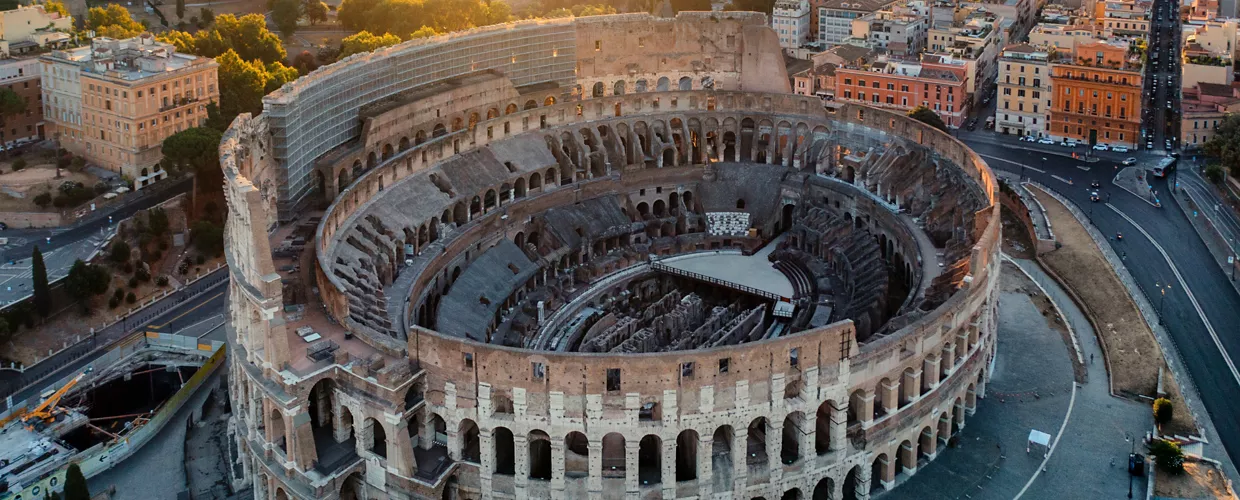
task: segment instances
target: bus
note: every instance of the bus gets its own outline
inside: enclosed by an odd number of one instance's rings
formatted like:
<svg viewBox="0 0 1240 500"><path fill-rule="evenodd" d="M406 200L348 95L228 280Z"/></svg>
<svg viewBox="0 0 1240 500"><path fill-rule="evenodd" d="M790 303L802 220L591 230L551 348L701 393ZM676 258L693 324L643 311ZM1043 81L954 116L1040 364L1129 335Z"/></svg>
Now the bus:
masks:
<svg viewBox="0 0 1240 500"><path fill-rule="evenodd" d="M1160 159L1158 162L1153 168L1153 175L1162 178L1172 171L1176 168L1177 158L1170 156Z"/></svg>

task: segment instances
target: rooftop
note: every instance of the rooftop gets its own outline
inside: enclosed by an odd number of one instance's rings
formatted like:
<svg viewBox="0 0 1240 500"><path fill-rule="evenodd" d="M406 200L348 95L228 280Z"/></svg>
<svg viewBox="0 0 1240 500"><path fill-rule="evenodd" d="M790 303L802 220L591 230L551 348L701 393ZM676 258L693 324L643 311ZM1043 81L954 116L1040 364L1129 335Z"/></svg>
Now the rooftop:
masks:
<svg viewBox="0 0 1240 500"><path fill-rule="evenodd" d="M54 51L44 57L77 65L85 72L128 81L135 81L203 64L215 64L211 58L177 53L174 45L156 41L152 34L144 33L136 37L120 40L104 37L95 37L89 46Z"/></svg>

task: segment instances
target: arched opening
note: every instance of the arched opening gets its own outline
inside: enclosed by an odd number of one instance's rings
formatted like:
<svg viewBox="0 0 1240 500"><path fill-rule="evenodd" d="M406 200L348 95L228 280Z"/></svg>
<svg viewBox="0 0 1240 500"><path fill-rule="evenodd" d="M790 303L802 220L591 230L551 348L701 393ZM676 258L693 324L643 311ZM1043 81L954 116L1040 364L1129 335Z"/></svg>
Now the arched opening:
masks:
<svg viewBox="0 0 1240 500"><path fill-rule="evenodd" d="M407 150L410 146L410 142L408 137L401 137L398 143L398 147L399 151L403 151Z"/></svg>
<svg viewBox="0 0 1240 500"><path fill-rule="evenodd" d="M531 99L527 101L523 107L523 110L531 110L537 108L537 103L535 100Z"/></svg>
<svg viewBox="0 0 1240 500"><path fill-rule="evenodd" d="M678 86L679 90L684 91L692 90L692 79L686 76L680 78Z"/></svg>
<svg viewBox="0 0 1240 500"><path fill-rule="evenodd" d="M925 426L919 434L919 438L917 460L926 459L928 460L935 452L935 439L933 427Z"/></svg>
<svg viewBox="0 0 1240 500"><path fill-rule="evenodd" d="M486 115L486 119L489 120L496 118L501 115L497 108L489 108Z"/></svg>
<svg viewBox="0 0 1240 500"><path fill-rule="evenodd" d="M366 170L373 169L378 163L378 158L375 152L371 151L367 156L366 166Z"/></svg>
<svg viewBox="0 0 1240 500"><path fill-rule="evenodd" d="M917 464L917 452L915 447L909 440L905 440L901 444L898 450L897 456L898 460L898 473L910 474L915 471Z"/></svg>
<svg viewBox="0 0 1240 500"><path fill-rule="evenodd" d="M511 103L506 106L504 114L506 115L515 113L518 111L518 107L515 103Z"/></svg>
<svg viewBox="0 0 1240 500"><path fill-rule="evenodd" d="M498 204L498 197L496 192L494 189L490 189L484 194L483 204L484 210L489 211L495 208Z"/></svg>
<svg viewBox="0 0 1240 500"><path fill-rule="evenodd" d="M335 382L329 378L324 378L316 382L309 393L307 402L312 434L315 440L316 450L319 457L327 456L337 449L354 450L353 422L352 413L345 407L336 405L334 396ZM341 415L336 415L337 410Z"/></svg>
<svg viewBox="0 0 1240 500"><path fill-rule="evenodd" d="M551 451L550 438L545 432L538 430L533 430L528 436L528 452L529 478L537 480L551 480Z"/></svg>
<svg viewBox="0 0 1240 500"><path fill-rule="evenodd" d="M746 203L744 199L738 199L736 202L736 207L738 210L742 210L746 208Z"/></svg>
<svg viewBox="0 0 1240 500"><path fill-rule="evenodd" d="M842 496L844 500L856 500L857 498L858 484L860 472L860 464L850 469L844 480L842 487Z"/></svg>
<svg viewBox="0 0 1240 500"><path fill-rule="evenodd" d="M423 382L419 381L412 384L410 388L406 391L404 399L404 407L405 411L410 410L424 399L423 391L424 393Z"/></svg>
<svg viewBox="0 0 1240 500"><path fill-rule="evenodd" d="M676 445L676 481L688 481L697 479L697 458L699 442L699 436L694 430L684 430L677 436Z"/></svg>
<svg viewBox="0 0 1240 500"><path fill-rule="evenodd" d="M767 419L764 417L758 417L751 422L748 427L746 458L748 467L765 466L768 462L768 457L766 449L766 443Z"/></svg>
<svg viewBox="0 0 1240 500"><path fill-rule="evenodd" d="M800 490L796 488L788 490L781 496L781 500L801 500L802 496Z"/></svg>
<svg viewBox="0 0 1240 500"><path fill-rule="evenodd" d="M800 440L802 435L801 426L803 415L799 412L792 412L785 418L782 429L781 460L783 464L794 464L800 457Z"/></svg>
<svg viewBox="0 0 1240 500"><path fill-rule="evenodd" d="M336 187L337 191L337 195L347 189L349 185L350 181L349 171L346 169L341 169L338 174L337 185Z"/></svg>
<svg viewBox="0 0 1240 500"><path fill-rule="evenodd" d="M275 497L276 500L288 500L288 497L285 491L281 488L277 488L276 492Z"/></svg>
<svg viewBox="0 0 1240 500"><path fill-rule="evenodd" d="M656 435L645 435L639 443L638 463L639 465L639 480L643 485L656 484L661 483L662 467L661 469L662 447L661 441Z"/></svg>
<svg viewBox="0 0 1240 500"><path fill-rule="evenodd" d="M415 133L414 146L424 143L427 139L426 133L424 130L420 130Z"/></svg>
<svg viewBox="0 0 1240 500"><path fill-rule="evenodd" d="M556 104L556 98L553 96L549 96L544 99L544 106L551 106Z"/></svg>
<svg viewBox="0 0 1240 500"><path fill-rule="evenodd" d="M682 199L683 205L686 209L686 210L690 212L694 211L693 200L693 194L689 191L685 191L682 195Z"/></svg>
<svg viewBox="0 0 1240 500"><path fill-rule="evenodd" d="M435 138L443 136L447 134L447 128L441 123L435 125L432 131L432 138Z"/></svg>
<svg viewBox="0 0 1240 500"><path fill-rule="evenodd" d="M661 92L666 92L670 90L670 79L667 77L661 77L657 80L656 87L656 91Z"/></svg>
<svg viewBox="0 0 1240 500"><path fill-rule="evenodd" d="M461 447L461 454L462 460L474 463L480 463L480 449L479 428L473 420L469 419L463 419L460 425Z"/></svg>
<svg viewBox="0 0 1240 500"><path fill-rule="evenodd" d="M597 98L604 97L605 93L605 86L603 82L596 82L592 88L592 97Z"/></svg>
<svg viewBox="0 0 1240 500"><path fill-rule="evenodd" d="M285 453L287 453L287 440L285 423L282 412L278 408L273 408L269 418L269 437L270 441L281 449Z"/></svg>
<svg viewBox="0 0 1240 500"><path fill-rule="evenodd" d="M463 202L459 202L453 206L452 221L459 226L465 225L469 220L467 210L465 205Z"/></svg>
<svg viewBox="0 0 1240 500"><path fill-rule="evenodd" d="M365 423L366 435L367 440L366 449L378 456L386 458L387 444L386 433L381 423L372 418L368 418Z"/></svg>
<svg viewBox="0 0 1240 500"><path fill-rule="evenodd" d="M524 177L518 177L514 183L513 194L514 198L524 198L527 193L527 183Z"/></svg>
<svg viewBox="0 0 1240 500"><path fill-rule="evenodd" d="M528 187L529 190L541 189L542 185L542 177L541 173L536 172L531 174Z"/></svg>
<svg viewBox="0 0 1240 500"><path fill-rule="evenodd" d="M613 87L613 94L617 96L624 95L625 91L625 82L622 80L616 81Z"/></svg>
<svg viewBox="0 0 1240 500"><path fill-rule="evenodd" d="M822 455L830 452L830 431L831 413L832 409L830 400L823 402L818 408L816 413L815 430L815 454Z"/></svg>
<svg viewBox="0 0 1240 500"><path fill-rule="evenodd" d="M364 481L360 472L354 472L347 477L342 483L339 498L342 500L362 500L368 498L366 491L366 486Z"/></svg>
<svg viewBox="0 0 1240 500"><path fill-rule="evenodd" d="M666 205L664 201L660 199L655 201L653 205L653 212L656 217L663 217L667 216Z"/></svg>
<svg viewBox="0 0 1240 500"><path fill-rule="evenodd" d="M832 479L828 477L823 477L816 485L812 496L812 500L832 500L832 497L834 486Z"/></svg>
<svg viewBox="0 0 1240 500"><path fill-rule="evenodd" d="M565 459L564 457L565 476L569 478L584 478L588 476L589 472L589 445L588 438L580 432L574 431L569 433L565 439Z"/></svg>
<svg viewBox="0 0 1240 500"><path fill-rule="evenodd" d="M390 144L384 144L382 150L382 159L385 160L390 159L394 155L395 151L392 145Z"/></svg>
<svg viewBox="0 0 1240 500"><path fill-rule="evenodd" d="M795 206L792 204L784 204L782 211L780 225L778 229L780 232L789 231L792 227L794 210Z"/></svg>
<svg viewBox="0 0 1240 500"><path fill-rule="evenodd" d="M885 491L883 484L884 481L890 481L886 474L887 466L889 460L886 454L879 454L874 460L871 465L870 486L870 493L874 494Z"/></svg>
<svg viewBox="0 0 1240 500"><path fill-rule="evenodd" d="M645 202L640 202L637 206L637 211L639 215L639 219L645 219L650 213L650 209L649 205Z"/></svg>
<svg viewBox="0 0 1240 500"><path fill-rule="evenodd" d="M602 463L603 475L606 477L617 477L621 478L625 477L626 460L625 439L622 434L613 432L604 436L602 440Z"/></svg>
<svg viewBox="0 0 1240 500"><path fill-rule="evenodd" d="M673 192L669 194L668 205L669 213L672 215L679 215L679 196L677 192Z"/></svg>
<svg viewBox="0 0 1240 500"><path fill-rule="evenodd" d="M643 93L648 91L648 83L646 79L640 79L635 82L635 92L639 93Z"/></svg>
<svg viewBox="0 0 1240 500"><path fill-rule="evenodd" d="M496 427L493 435L495 454L495 473L505 475L515 475L515 446L513 434L510 430L504 427Z"/></svg>
<svg viewBox="0 0 1240 500"><path fill-rule="evenodd" d="M714 482L714 493L730 491L732 487L732 476L733 464L732 445L734 437L732 426L725 425L716 429L712 437L712 452L711 457L712 475Z"/></svg>

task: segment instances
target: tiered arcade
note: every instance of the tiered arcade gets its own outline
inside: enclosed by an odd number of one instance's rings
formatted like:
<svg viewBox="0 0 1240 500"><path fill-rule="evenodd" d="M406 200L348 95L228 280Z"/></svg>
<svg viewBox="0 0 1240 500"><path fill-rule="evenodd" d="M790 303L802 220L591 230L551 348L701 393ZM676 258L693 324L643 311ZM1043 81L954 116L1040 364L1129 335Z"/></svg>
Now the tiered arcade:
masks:
<svg viewBox="0 0 1240 500"><path fill-rule="evenodd" d="M221 147L229 206L230 326L235 435L258 498L679 498L865 498L894 487L939 453L982 397L994 349L999 226L993 176L978 156L947 135L900 115L854 105L824 107L816 98L740 89L751 74L734 66L725 71L690 63L669 73L689 85L626 93L628 80L662 81L660 74L590 74L572 88L518 88L499 71L474 72L371 104L361 115L362 135L315 160L319 191L331 206L290 217L280 213L270 181L284 174L272 154L272 126L261 116L236 119ZM775 34L746 16L683 15L667 23L673 40L693 39L698 29L763 48ZM578 40L579 67L607 58L605 46ZM684 259L731 258L727 271L698 273ZM777 276L787 287L749 282L744 266ZM590 36L607 37L620 28L594 20ZM650 58L669 49L650 43ZM313 75L299 83L308 93Z"/></svg>

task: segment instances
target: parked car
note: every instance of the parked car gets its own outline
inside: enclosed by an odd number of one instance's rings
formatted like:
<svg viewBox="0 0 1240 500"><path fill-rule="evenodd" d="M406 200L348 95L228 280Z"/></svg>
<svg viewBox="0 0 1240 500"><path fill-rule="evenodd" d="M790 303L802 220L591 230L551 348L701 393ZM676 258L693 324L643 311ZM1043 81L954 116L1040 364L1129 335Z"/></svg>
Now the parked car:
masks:
<svg viewBox="0 0 1240 500"><path fill-rule="evenodd" d="M1021 142L1032 142L1036 140L1031 136L1021 136L1017 139Z"/></svg>
<svg viewBox="0 0 1240 500"><path fill-rule="evenodd" d="M1096 202L1100 201L1100 198L1098 190L1094 190L1090 192L1090 201L1092 202Z"/></svg>
<svg viewBox="0 0 1240 500"><path fill-rule="evenodd" d="M1130 157L1123 160L1122 164L1126 166L1132 166L1136 164L1137 163L1137 159L1133 157Z"/></svg>
<svg viewBox="0 0 1240 500"><path fill-rule="evenodd" d="M1129 152L1129 148L1128 148L1124 146L1116 146L1111 148L1111 151L1115 152L1124 153Z"/></svg>
<svg viewBox="0 0 1240 500"><path fill-rule="evenodd" d="M1093 146L1093 149L1099 151L1108 151L1109 149L1107 145L1103 144L1097 144Z"/></svg>
<svg viewBox="0 0 1240 500"><path fill-rule="evenodd" d="M1053 139L1043 137L1036 141L1040 144L1048 145L1052 145L1056 143L1052 140Z"/></svg>
<svg viewBox="0 0 1240 500"><path fill-rule="evenodd" d="M1154 149L1153 143L1152 141L1148 141L1146 144L1146 149L1149 150L1150 150Z"/></svg>
<svg viewBox="0 0 1240 500"><path fill-rule="evenodd" d="M7 230L8 228L7 224L3 222L0 222L0 230Z"/></svg>

